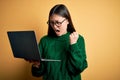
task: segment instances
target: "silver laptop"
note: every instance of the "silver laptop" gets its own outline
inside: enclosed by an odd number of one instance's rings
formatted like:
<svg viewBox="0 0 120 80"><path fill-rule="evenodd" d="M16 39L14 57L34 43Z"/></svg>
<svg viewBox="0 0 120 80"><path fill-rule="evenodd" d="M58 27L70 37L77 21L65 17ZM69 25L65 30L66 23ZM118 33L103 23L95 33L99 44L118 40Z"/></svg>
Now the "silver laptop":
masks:
<svg viewBox="0 0 120 80"><path fill-rule="evenodd" d="M41 56L41 54L39 50L36 38L35 33L34 31L8 31L7 33L11 47L13 54L15 58L23 58L29 60L45 61L60 61L62 60L47 59L43 59Z"/></svg>

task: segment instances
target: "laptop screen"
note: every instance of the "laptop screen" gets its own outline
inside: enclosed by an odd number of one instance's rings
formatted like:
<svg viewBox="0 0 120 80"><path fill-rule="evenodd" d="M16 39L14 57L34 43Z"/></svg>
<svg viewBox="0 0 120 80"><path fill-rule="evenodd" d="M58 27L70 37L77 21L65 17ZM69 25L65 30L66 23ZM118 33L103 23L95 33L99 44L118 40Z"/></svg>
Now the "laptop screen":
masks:
<svg viewBox="0 0 120 80"><path fill-rule="evenodd" d="M23 58L29 60L40 60L40 55L36 39L35 34L35 32L33 31L9 31L7 32L11 47L14 57L19 58Z"/></svg>

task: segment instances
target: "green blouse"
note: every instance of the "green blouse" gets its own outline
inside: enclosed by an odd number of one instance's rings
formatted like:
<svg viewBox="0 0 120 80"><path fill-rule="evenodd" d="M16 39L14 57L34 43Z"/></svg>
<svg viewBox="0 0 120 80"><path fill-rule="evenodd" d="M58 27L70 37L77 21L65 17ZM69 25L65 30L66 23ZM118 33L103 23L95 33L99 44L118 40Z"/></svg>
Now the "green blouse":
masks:
<svg viewBox="0 0 120 80"><path fill-rule="evenodd" d="M32 75L37 77L42 76L43 76L43 80L81 80L81 76L80 74L86 67L87 69L87 64L86 57L85 46L84 39L80 34L77 42L77 43L70 45L69 37L70 33L65 33L67 34L58 37L54 37L44 36L40 41L39 47L42 57L43 58L50 59L54 59L61 60L60 62L58 61L46 61L48 62L44 61L40 62L40 67L38 68L32 66Z"/></svg>

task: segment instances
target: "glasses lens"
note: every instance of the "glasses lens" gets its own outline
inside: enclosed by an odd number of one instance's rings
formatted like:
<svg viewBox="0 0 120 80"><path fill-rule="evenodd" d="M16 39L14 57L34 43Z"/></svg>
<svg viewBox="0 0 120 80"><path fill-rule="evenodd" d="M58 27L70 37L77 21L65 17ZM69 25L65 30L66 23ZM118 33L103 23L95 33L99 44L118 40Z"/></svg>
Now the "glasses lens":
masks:
<svg viewBox="0 0 120 80"><path fill-rule="evenodd" d="M62 20L64 21L58 22L60 21L54 21L56 22L52 21L49 22L48 20L47 24L50 24L52 26L56 25L57 26L61 26L61 24L67 19Z"/></svg>
<svg viewBox="0 0 120 80"><path fill-rule="evenodd" d="M55 24L56 26L60 26L62 23L57 21Z"/></svg>

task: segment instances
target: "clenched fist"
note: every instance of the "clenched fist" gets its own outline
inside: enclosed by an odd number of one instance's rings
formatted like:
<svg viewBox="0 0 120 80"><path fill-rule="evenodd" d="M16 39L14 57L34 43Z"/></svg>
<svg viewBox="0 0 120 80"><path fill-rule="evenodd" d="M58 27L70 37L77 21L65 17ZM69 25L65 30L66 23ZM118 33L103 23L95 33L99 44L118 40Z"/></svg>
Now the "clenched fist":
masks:
<svg viewBox="0 0 120 80"><path fill-rule="evenodd" d="M79 37L79 34L76 32L74 32L70 34L70 43L71 45L76 43Z"/></svg>

